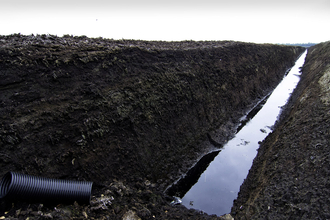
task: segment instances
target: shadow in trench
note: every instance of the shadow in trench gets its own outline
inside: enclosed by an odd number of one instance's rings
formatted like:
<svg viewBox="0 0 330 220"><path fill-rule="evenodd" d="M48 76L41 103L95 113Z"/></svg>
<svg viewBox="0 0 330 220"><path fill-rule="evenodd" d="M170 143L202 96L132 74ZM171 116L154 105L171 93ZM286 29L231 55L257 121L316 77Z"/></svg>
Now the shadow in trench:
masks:
<svg viewBox="0 0 330 220"><path fill-rule="evenodd" d="M206 169L209 165L214 159L221 151L220 149L219 151L215 151L205 155L196 163L196 165L189 170L186 175L177 182L167 189L165 193L170 196L175 196L181 198L185 197L184 196L190 189L199 179L201 175Z"/></svg>

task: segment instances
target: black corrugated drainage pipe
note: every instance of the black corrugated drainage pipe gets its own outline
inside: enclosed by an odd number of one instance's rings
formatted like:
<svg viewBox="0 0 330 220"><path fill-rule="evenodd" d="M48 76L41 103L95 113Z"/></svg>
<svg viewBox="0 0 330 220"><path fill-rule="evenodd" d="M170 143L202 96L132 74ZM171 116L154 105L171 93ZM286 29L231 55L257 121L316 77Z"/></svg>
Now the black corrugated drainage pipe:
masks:
<svg viewBox="0 0 330 220"><path fill-rule="evenodd" d="M89 204L91 196L92 182L75 181L56 179L52 179L41 177L32 176L13 172L7 172L3 178L0 183L0 199L3 199L12 201L16 200L17 201L30 201L48 203L72 203L76 201L80 204Z"/></svg>

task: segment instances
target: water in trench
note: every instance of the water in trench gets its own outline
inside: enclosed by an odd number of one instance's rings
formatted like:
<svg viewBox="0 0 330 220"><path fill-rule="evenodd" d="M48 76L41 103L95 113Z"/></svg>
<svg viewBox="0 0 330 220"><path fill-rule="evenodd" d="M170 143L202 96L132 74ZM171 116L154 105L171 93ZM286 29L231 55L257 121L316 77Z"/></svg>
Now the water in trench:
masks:
<svg viewBox="0 0 330 220"><path fill-rule="evenodd" d="M237 197L240 186L246 177L254 159L257 154L257 150L259 146L258 142L263 140L267 136L281 111L281 107L285 105L287 101L300 79L300 74L299 67L303 66L307 50L300 57L285 77L268 98L266 102L262 103L262 107L251 120L246 123L245 117L242 122L247 124L243 127L239 127L239 131L234 138L227 143L221 151L215 152L205 156L186 174L186 177L181 179L168 190L168 195L175 195L180 198L184 206L200 210L209 214L221 215L230 213L233 202Z"/></svg>

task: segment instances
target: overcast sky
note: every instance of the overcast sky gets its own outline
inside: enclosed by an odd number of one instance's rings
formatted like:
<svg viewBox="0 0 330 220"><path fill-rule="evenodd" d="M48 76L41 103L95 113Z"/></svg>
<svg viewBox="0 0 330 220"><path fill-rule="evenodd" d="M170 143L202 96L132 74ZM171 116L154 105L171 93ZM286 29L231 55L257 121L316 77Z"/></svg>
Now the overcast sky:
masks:
<svg viewBox="0 0 330 220"><path fill-rule="evenodd" d="M89 37L100 37L120 39L164 40L168 41L185 40L231 40L261 43L303 43L312 42L317 43L330 40L330 0L204 0L99 0L0 0L0 35L6 35L14 33L29 34L51 34L60 36L64 34L77 35L85 35Z"/></svg>

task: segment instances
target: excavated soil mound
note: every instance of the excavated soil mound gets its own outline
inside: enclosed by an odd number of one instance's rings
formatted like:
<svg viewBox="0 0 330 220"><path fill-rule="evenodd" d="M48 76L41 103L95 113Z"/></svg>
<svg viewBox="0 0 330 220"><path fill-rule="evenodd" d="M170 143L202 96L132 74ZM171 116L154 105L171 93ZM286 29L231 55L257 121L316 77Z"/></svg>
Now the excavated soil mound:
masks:
<svg viewBox="0 0 330 220"><path fill-rule="evenodd" d="M213 41L203 42L186 41L182 42L155 42L124 40L120 41L67 36L59 37L49 35L33 36L16 35L0 37L0 177L9 171L53 178L94 181L92 204L88 206L82 206L78 204L53 206L27 203L20 201L10 204L2 202L1 214L5 217L39 219L53 218L154 219L189 219L214 218L183 207L169 205L172 199L163 194L165 188L189 169L193 163L212 147L204 147L200 143L211 137L212 143L216 142L221 145L232 135L239 118L261 98L274 88L304 49L299 47L254 44L228 41L218 42ZM221 132L215 135L218 128Z"/></svg>

